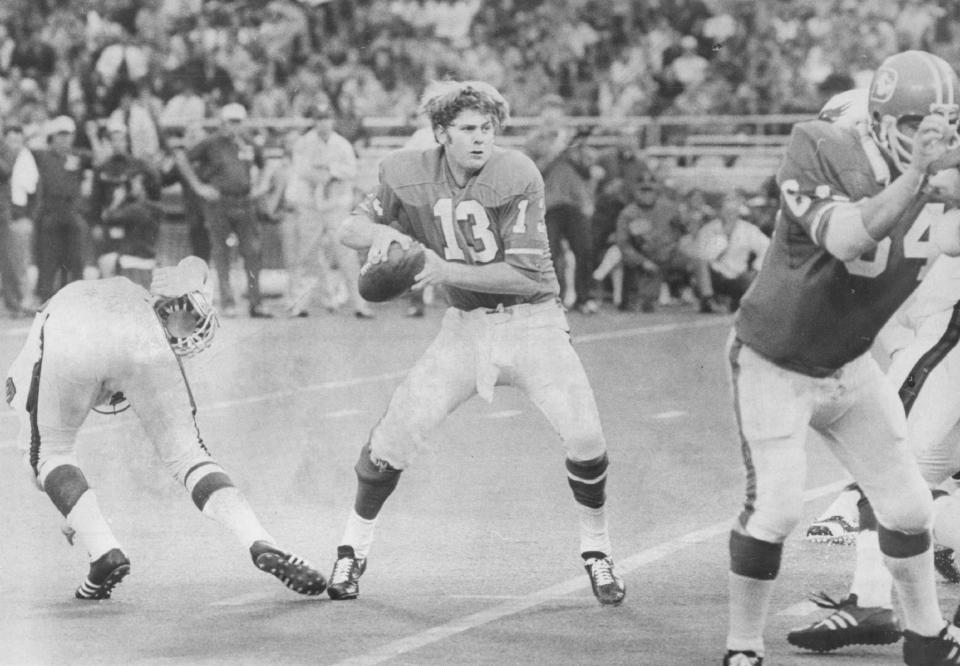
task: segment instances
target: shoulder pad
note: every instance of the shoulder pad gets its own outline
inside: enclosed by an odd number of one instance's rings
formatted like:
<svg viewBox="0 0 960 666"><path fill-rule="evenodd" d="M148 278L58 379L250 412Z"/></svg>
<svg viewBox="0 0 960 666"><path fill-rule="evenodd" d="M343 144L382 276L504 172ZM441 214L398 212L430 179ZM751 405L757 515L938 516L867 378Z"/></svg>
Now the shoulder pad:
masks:
<svg viewBox="0 0 960 666"><path fill-rule="evenodd" d="M478 178L477 183L492 187L505 194L511 194L526 191L532 185L543 187L542 175L533 160L525 154L517 150L497 147Z"/></svg>
<svg viewBox="0 0 960 666"><path fill-rule="evenodd" d="M437 182L440 174L440 152L438 148L432 148L427 150L409 149L401 149L390 153L383 158L380 167L383 181L389 183L393 188L430 182Z"/></svg>

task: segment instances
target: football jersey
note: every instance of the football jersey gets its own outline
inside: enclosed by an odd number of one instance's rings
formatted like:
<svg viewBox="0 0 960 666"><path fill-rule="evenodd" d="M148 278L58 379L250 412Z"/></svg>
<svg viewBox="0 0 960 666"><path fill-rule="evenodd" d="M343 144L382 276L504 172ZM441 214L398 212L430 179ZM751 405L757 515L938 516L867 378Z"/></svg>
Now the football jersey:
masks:
<svg viewBox="0 0 960 666"><path fill-rule="evenodd" d="M445 285L452 306L464 310L549 301L558 297L559 287L550 254L544 218L544 183L533 161L518 151L496 147L485 166L470 178L464 187L459 187L448 169L442 146L425 150L401 150L390 154L381 162L379 191L359 205L357 211L379 223L388 224L421 242L444 260L474 265L505 262L539 285L532 297L479 292Z"/></svg>
<svg viewBox="0 0 960 666"><path fill-rule="evenodd" d="M796 125L777 179L781 191L780 208L772 241L761 271L742 302L735 325L739 339L778 365L813 376L827 376L868 350L882 326L915 289L933 251L928 237L931 220L943 213L943 206L919 195L902 214L890 235L879 242L875 250L845 263L822 248L822 236L836 203L874 196L886 186L877 180L857 130L817 120Z"/></svg>

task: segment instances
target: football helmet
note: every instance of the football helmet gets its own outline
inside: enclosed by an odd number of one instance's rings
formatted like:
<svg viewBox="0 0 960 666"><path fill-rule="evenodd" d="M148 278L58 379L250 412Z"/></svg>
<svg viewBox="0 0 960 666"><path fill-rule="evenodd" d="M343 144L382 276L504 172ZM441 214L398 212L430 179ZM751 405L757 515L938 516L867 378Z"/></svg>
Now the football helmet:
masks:
<svg viewBox="0 0 960 666"><path fill-rule="evenodd" d="M901 131L899 124L906 118L921 118L932 113L940 113L946 116L955 132L960 111L960 82L954 69L941 58L927 52L912 50L893 55L884 60L873 76L869 90L868 108L871 124L871 131L875 141L902 173L909 165L912 157L913 140ZM955 134L951 141L951 146L960 143L960 138Z"/></svg>
<svg viewBox="0 0 960 666"><path fill-rule="evenodd" d="M200 292L194 291L180 296L157 299L154 304L154 308L163 325L168 342L177 355L184 358L192 356L204 350L209 347L219 325L219 321L215 311L206 296ZM195 321L192 333L185 336L173 335L167 325L168 320L173 313L185 311L194 317Z"/></svg>

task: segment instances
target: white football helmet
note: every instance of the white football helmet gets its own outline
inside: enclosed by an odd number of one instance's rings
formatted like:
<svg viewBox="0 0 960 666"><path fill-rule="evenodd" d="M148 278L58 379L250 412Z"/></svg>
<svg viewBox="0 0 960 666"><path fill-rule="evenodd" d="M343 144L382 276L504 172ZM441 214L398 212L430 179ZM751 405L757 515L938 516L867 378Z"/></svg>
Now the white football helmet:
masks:
<svg viewBox="0 0 960 666"><path fill-rule="evenodd" d="M219 320L214 309L207 298L201 292L195 291L177 297L159 298L154 304L154 308L163 325L169 344L177 355L186 358L194 355L208 348L211 344L219 324ZM196 322L192 332L186 336L177 336L171 333L167 325L168 318L174 313L184 311L193 316Z"/></svg>

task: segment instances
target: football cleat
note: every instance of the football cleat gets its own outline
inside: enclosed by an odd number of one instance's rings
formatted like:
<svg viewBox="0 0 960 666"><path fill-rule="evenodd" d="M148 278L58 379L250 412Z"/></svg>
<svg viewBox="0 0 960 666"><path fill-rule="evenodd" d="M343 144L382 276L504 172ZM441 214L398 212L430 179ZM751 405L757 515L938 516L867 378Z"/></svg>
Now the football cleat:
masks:
<svg viewBox="0 0 960 666"><path fill-rule="evenodd" d="M763 662L763 657L759 656L753 651L740 651L728 650L722 662L723 666L762 666Z"/></svg>
<svg viewBox="0 0 960 666"><path fill-rule="evenodd" d="M954 557L954 553L953 549L941 546L936 546L934 554L934 563L936 571L949 583L960 583L960 570Z"/></svg>
<svg viewBox="0 0 960 666"><path fill-rule="evenodd" d="M625 597L625 585L622 579L614 573L614 563L610 557L590 557L585 560L584 567L590 579L593 593L601 605L619 605Z"/></svg>
<svg viewBox="0 0 960 666"><path fill-rule="evenodd" d="M821 653L828 652L851 644L880 645L894 643L899 640L901 633L900 627L891 609L880 607L861 607L857 605L857 596L853 593L839 603L822 592L814 595L811 599L817 605L834 611L828 616L804 628L791 631L787 637L788 643L801 648Z"/></svg>
<svg viewBox="0 0 960 666"><path fill-rule="evenodd" d="M108 551L90 564L90 570L84 582L77 588L75 595L77 599L88 600L101 600L110 598L112 591L130 572L130 561L120 549L115 548Z"/></svg>
<svg viewBox="0 0 960 666"><path fill-rule="evenodd" d="M366 559L360 559L356 557L352 546L344 545L338 547L337 558L331 576L329 587L327 591L330 598L334 600L349 600L357 598L359 592L358 581L366 567Z"/></svg>
<svg viewBox="0 0 960 666"><path fill-rule="evenodd" d="M282 551L268 542L260 540L253 543L250 549L252 559L257 568L274 576L290 589L300 594L314 596L321 594L326 587L326 580L320 572L314 569L303 559L293 554Z"/></svg>
<svg viewBox="0 0 960 666"><path fill-rule="evenodd" d="M812 542L839 545L854 545L859 530L858 526L850 523L842 517L837 515L818 520L811 524L806 531L805 539Z"/></svg>
<svg viewBox="0 0 960 666"><path fill-rule="evenodd" d="M938 635L932 637L919 635L909 630L904 631L903 658L905 666L960 666L960 629L947 624Z"/></svg>

